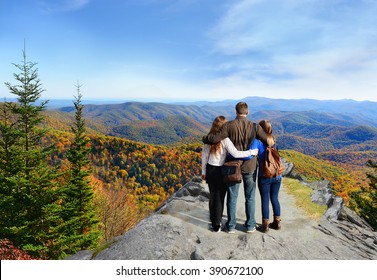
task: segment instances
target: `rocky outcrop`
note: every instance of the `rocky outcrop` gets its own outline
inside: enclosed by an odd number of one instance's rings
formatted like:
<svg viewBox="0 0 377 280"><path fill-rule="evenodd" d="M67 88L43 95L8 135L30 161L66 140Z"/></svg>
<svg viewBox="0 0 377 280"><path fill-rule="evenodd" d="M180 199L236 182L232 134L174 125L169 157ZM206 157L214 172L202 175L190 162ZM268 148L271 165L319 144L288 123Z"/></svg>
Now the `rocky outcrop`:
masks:
<svg viewBox="0 0 377 280"><path fill-rule="evenodd" d="M356 250L367 259L370 258L375 259L377 247L377 235L369 225L352 210L345 206L343 199L334 195L330 187L330 181L317 181L319 182L307 183L303 183L313 189L311 197L312 201L321 205L326 205L328 209L321 218L319 225L319 230L328 235L335 237L339 242L352 247Z"/></svg>
<svg viewBox="0 0 377 280"><path fill-rule="evenodd" d="M278 231L272 229L267 233L256 232L251 234L246 233L242 225L245 219L243 195L240 190L238 205L236 234L218 233L212 232L210 228L208 208L208 186L199 178L195 178L174 194L151 215L142 221L134 228L125 234L114 239L107 248L99 252L83 251L67 259L126 260L186 260L193 259L197 260L208 259L215 260L236 259L293 260L340 259L344 260L377 259L377 235L367 223L345 206L342 199L332 194L329 181L323 181L311 183L302 182L312 189L312 200L323 205L327 205L328 209L321 219L319 223L311 219L295 206L294 199L286 193L283 185L280 194L280 201L282 209L282 229ZM294 171L292 164L286 162L285 175L300 178ZM257 193L257 202L256 213L257 221L261 222L259 197Z"/></svg>

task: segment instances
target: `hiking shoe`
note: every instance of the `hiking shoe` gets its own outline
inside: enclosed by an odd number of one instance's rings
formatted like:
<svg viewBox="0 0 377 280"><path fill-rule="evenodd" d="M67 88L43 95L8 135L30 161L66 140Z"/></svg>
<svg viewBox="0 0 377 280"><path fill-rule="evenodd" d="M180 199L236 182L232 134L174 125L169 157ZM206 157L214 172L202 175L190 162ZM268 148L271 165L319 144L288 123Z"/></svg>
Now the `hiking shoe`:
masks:
<svg viewBox="0 0 377 280"><path fill-rule="evenodd" d="M220 232L221 230L221 225L214 225L216 226L212 226L214 227L212 228L214 232Z"/></svg>
<svg viewBox="0 0 377 280"><path fill-rule="evenodd" d="M248 229L245 231L248 233L254 233L256 231L256 227L252 227L254 228Z"/></svg>
<svg viewBox="0 0 377 280"><path fill-rule="evenodd" d="M269 224L269 228L275 229L276 230L280 230L281 228L281 220L280 216L274 216L274 218L273 222Z"/></svg>

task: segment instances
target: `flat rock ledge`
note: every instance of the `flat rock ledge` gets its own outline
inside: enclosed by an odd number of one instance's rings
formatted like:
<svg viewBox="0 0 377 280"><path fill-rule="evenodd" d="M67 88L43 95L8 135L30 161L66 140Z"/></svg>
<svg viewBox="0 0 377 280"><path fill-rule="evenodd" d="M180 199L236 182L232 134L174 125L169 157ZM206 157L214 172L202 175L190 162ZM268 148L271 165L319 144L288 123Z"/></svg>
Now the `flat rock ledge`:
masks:
<svg viewBox="0 0 377 280"><path fill-rule="evenodd" d="M228 234L224 232L216 233L212 232L210 228L208 208L208 199L209 195L207 185L199 178L195 178L174 194L151 215L143 220L134 228L123 235L115 238L110 242L107 248L99 252L83 251L67 258L71 260L93 259L98 260L219 260L233 259L254 260L336 260L350 260L377 259L377 235L369 225L355 213L344 205L342 199L331 194L329 183L325 181L306 184L313 189L312 199L317 202L328 206L328 210L322 217L319 224L308 217L294 206L293 198L286 194L282 188L280 199L282 206L286 214L282 219L282 229L278 231L270 229L268 233L257 232L250 234L246 233L242 225L243 221L241 216L236 228L236 234ZM261 208L257 205L257 212Z"/></svg>

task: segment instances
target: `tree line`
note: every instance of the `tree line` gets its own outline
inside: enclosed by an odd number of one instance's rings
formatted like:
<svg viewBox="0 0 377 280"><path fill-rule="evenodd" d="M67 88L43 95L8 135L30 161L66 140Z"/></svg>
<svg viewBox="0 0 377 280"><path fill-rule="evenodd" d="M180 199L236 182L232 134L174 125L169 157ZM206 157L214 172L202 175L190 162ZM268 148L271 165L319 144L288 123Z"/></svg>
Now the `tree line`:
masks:
<svg viewBox="0 0 377 280"><path fill-rule="evenodd" d="M127 231L148 214L179 188L201 172L201 143L187 144L176 147L156 146L100 134L87 134L83 111L81 85L77 83L74 103L75 109L75 116L69 132L45 127L44 122L44 113L47 103L38 101L43 91L35 63L27 61L24 51L22 64L14 64L20 73L13 74L17 84L5 83L11 93L17 96L17 102L4 102L0 104L0 206L2 213L0 217L0 258L13 255L8 251L22 255L22 258L59 259L83 249L92 249ZM353 175L330 166L313 168L313 159L300 160L297 153L286 151L283 155L294 162L299 171L314 179L327 179L334 182L334 191L349 200L354 209L376 229L376 164L372 161L368 161L369 171L366 175L370 182L358 185ZM311 162L311 166L305 166L306 162ZM17 253L18 248L22 249L22 253ZM8 253L2 254L5 249Z"/></svg>
<svg viewBox="0 0 377 280"><path fill-rule="evenodd" d="M3 212L0 216L0 239L6 248L20 248L30 257L44 259L59 259L83 249L92 249L125 232L156 208L162 202L184 184L200 172L200 148L196 145L184 145L174 148L149 145L109 136L93 134L87 134L82 102L81 85L77 83L74 103L75 109L75 116L69 132L46 127L45 113L47 102L39 102L43 90L35 63L27 61L24 51L22 64L14 64L20 73L13 74L17 84L5 83L11 93L17 97L17 102L0 102L0 208Z"/></svg>
<svg viewBox="0 0 377 280"><path fill-rule="evenodd" d="M17 97L17 102L4 102L1 107L0 124L0 208L2 212L0 216L0 239L5 239L35 258L48 259L58 259L75 252L95 246L99 237L98 222L94 208L94 193L89 181L88 161L87 156L90 150L87 146L88 140L85 135L85 124L82 113L80 85L77 85L77 94L74 103L76 109L75 120L71 127L74 138L72 144L66 152L67 164L64 169L57 165L49 165L47 159L56 149L54 145L45 145L43 139L47 133L46 129L40 126L43 120L42 112L46 109L47 100L37 105L43 91L35 63L27 61L25 51L23 51L23 62L15 65L19 72L14 75L17 84L5 83L10 92Z"/></svg>

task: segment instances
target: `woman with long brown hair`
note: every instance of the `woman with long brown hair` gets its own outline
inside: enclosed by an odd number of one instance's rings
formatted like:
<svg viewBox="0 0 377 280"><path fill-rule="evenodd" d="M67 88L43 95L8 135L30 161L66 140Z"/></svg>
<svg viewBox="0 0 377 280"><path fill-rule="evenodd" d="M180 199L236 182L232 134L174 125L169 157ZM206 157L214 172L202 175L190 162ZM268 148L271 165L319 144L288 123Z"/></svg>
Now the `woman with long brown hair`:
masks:
<svg viewBox="0 0 377 280"><path fill-rule="evenodd" d="M224 181L221 172L221 167L224 163L227 155L229 153L235 158L242 158L257 155L258 151L257 149L244 151L238 151L229 138L226 138L221 141L212 145L206 144L203 146L202 155L202 179L207 181L210 193L209 206L210 218L213 231L218 233L221 229L221 223L224 206L224 201L227 190L227 186ZM217 116L213 122L209 133L217 133L227 120L224 116Z"/></svg>
<svg viewBox="0 0 377 280"><path fill-rule="evenodd" d="M260 193L261 199L262 221L262 225L259 229L264 233L268 232L269 228L275 229L277 230L281 229L280 219L281 212L280 203L278 197L282 181L282 174L276 177L268 178L263 178L263 172L262 168L266 155L266 150L267 146L271 147L276 146L276 140L273 134L272 124L267 120L263 120L258 122L265 132L267 136L267 145L266 145L257 139L255 139L251 147L252 148L256 148L259 150L258 155L259 168L258 173L258 188ZM271 200L273 212L273 216L274 218L272 223L269 223L269 204Z"/></svg>

